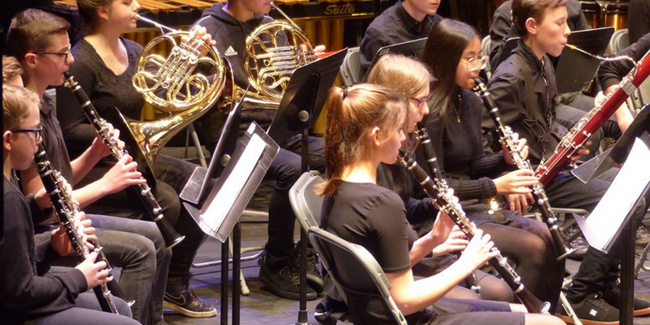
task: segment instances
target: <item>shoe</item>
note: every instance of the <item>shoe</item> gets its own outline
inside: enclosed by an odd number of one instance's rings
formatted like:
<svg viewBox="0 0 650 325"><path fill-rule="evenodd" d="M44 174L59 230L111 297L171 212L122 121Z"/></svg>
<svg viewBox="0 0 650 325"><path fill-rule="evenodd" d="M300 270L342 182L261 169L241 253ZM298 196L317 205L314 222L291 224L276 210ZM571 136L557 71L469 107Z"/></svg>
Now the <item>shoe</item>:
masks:
<svg viewBox="0 0 650 325"><path fill-rule="evenodd" d="M325 325L336 325L338 321L344 321L348 319L347 314L348 309L346 303L332 298L327 295L315 308L314 317L320 324Z"/></svg>
<svg viewBox="0 0 650 325"><path fill-rule="evenodd" d="M259 276L260 279L269 291L279 296L287 299L298 300L300 299L300 282L299 271L293 264L295 263L289 263L280 267L276 270L272 270L267 263L267 254L262 260ZM306 300L315 300L317 297L317 293L309 286L307 286Z"/></svg>
<svg viewBox="0 0 650 325"><path fill-rule="evenodd" d="M217 310L209 304L200 300L198 297L189 286L189 277L180 277L176 278L168 278L167 285L164 296L163 307L174 311L188 317L197 318L202 318L213 317L217 315Z"/></svg>
<svg viewBox="0 0 650 325"><path fill-rule="evenodd" d="M620 293L620 286L616 285L613 289L607 290L605 291L604 296L605 301L612 306L620 309L621 298ZM637 317L650 315L650 303L635 297L633 303L633 316Z"/></svg>
<svg viewBox="0 0 650 325"><path fill-rule="evenodd" d="M319 260L317 255L313 249L307 248L307 259L306 263L307 269L306 276L307 284L319 294L324 291L324 284L321 272L317 265ZM300 242L298 242L295 251L293 258L294 267L298 270L300 270Z"/></svg>
<svg viewBox="0 0 650 325"><path fill-rule="evenodd" d="M619 325L619 310L616 308L608 304L603 298L598 295L593 295L584 298L583 300L577 303L570 303L571 306L576 315L584 325ZM562 306L558 306L558 309L556 315L558 317L568 324L574 324L573 319L569 317Z"/></svg>
<svg viewBox="0 0 650 325"><path fill-rule="evenodd" d="M648 245L649 242L650 244L650 234L646 228L644 227L646 226L642 226L637 229L635 237L635 241L636 245L644 247Z"/></svg>

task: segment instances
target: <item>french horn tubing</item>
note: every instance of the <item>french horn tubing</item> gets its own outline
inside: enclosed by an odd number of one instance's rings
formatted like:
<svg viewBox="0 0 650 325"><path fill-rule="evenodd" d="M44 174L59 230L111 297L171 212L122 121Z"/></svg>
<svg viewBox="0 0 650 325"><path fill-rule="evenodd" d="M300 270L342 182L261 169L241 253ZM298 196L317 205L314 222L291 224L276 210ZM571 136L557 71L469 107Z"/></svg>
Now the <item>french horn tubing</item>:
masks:
<svg viewBox="0 0 650 325"><path fill-rule="evenodd" d="M145 122L130 120L123 117L128 128L143 153L148 164L153 170L153 163L158 152L175 134L207 112L220 97L224 87L229 66L213 46L201 40L195 39L192 32L181 31L173 29L136 14L136 18L170 32L155 38L145 46L138 62L132 82L135 89L144 96L145 101L157 109L168 114L167 117L154 121ZM166 57L154 53L154 49L161 43L171 43L171 53ZM214 67L215 75L209 77L194 71L199 64L207 70Z"/></svg>

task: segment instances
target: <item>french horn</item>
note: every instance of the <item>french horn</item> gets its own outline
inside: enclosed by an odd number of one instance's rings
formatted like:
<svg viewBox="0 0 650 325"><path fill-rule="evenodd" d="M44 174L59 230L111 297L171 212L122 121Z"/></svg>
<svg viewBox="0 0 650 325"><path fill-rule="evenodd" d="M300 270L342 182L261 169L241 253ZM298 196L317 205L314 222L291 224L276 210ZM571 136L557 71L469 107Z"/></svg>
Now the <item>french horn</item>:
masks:
<svg viewBox="0 0 650 325"><path fill-rule="evenodd" d="M271 6L285 18L287 22L275 20L269 23L260 25L247 37L244 56L244 69L251 88L244 99L243 105L244 109L256 108L261 109L277 109L291 76L296 69L309 63L316 59L313 43L301 28L277 6L272 1ZM238 102L244 90L235 86L233 100Z"/></svg>
<svg viewBox="0 0 650 325"><path fill-rule="evenodd" d="M170 32L155 38L145 46L138 62L132 82L135 89L144 96L145 101L157 109L168 114L168 116L155 121L144 122L127 119L123 117L128 128L144 155L147 162L152 169L156 156L160 150L175 134L207 112L220 97L224 87L229 66L227 62L213 46L201 40L197 40L191 32L175 30L136 14L136 18ZM172 46L171 53L166 57L154 53L154 49L159 45L166 43ZM213 69L215 75L209 77L194 71L199 66Z"/></svg>

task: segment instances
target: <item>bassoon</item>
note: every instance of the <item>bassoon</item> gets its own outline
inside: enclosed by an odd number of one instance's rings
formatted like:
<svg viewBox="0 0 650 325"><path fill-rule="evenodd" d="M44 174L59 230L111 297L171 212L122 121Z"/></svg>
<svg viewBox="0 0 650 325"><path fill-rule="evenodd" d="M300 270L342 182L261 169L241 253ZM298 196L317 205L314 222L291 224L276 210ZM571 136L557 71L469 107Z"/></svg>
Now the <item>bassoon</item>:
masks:
<svg viewBox="0 0 650 325"><path fill-rule="evenodd" d="M596 130L598 130L616 111L650 74L650 60L648 60L649 51L623 79L616 90L610 93L602 104L595 107L573 126L568 134L563 137L556 147L552 156L547 160L542 160L535 173L542 184L546 185L555 178L558 173L567 166L569 161L576 151L582 147ZM594 55L579 49L574 46L567 44L568 47L575 49L590 56ZM603 60L599 56L595 58Z"/></svg>
<svg viewBox="0 0 650 325"><path fill-rule="evenodd" d="M64 85L73 92L84 111L87 118L95 128L98 133L106 145L110 150L113 157L118 161L128 154L126 150L118 148L117 139L114 139L105 120L99 116L94 106L83 89L69 73L65 72L64 74L66 78ZM181 242L186 237L177 233L162 213L162 209L151 191L151 189L146 183L141 185L133 185L139 195L138 196L148 214L156 224L164 240L167 247L170 248Z"/></svg>
<svg viewBox="0 0 650 325"><path fill-rule="evenodd" d="M416 180L423 188L426 194L434 201L434 205L440 210L445 212L456 224L470 241L474 236L476 229L475 225L467 218L462 208L457 199L446 185L444 179L438 179L434 182L416 162L412 157L401 149L398 155L398 161L409 170ZM516 272L508 263L506 258L501 255L496 247L493 247L491 251L496 252L496 256L490 259L488 262L510 287L521 302L527 309L531 313L538 313L542 314L548 312L550 306L550 302L542 302L527 289L521 281L521 277Z"/></svg>
<svg viewBox="0 0 650 325"><path fill-rule="evenodd" d="M534 171L529 161L522 156L518 149L513 136L513 132L511 128L503 124L499 110L482 80L479 78L475 79L476 85L474 88L475 93L481 97L491 117L495 124L496 130L502 142L510 154L518 169L523 170ZM560 228L555 214L552 209L542 183L540 181L532 187L532 195L534 200L534 204L539 210L543 221L548 227L559 255L556 259L560 260L573 253L575 249L567 245L565 237Z"/></svg>
<svg viewBox="0 0 650 325"><path fill-rule="evenodd" d="M64 177L56 170L52 167L46 152L42 144L39 144L38 151L35 155L35 161L40 177L47 192L55 212L64 228L77 255L82 259L86 259L90 252L83 239L81 234L78 233L76 225L75 217L79 210L68 189L68 184ZM114 277L110 274L111 268L106 258L98 241L93 241L94 251L98 253L96 262L104 261L109 272L107 282L93 288L94 292L103 311L118 314L117 308L113 299L112 291L116 292L121 291L117 285L112 281Z"/></svg>

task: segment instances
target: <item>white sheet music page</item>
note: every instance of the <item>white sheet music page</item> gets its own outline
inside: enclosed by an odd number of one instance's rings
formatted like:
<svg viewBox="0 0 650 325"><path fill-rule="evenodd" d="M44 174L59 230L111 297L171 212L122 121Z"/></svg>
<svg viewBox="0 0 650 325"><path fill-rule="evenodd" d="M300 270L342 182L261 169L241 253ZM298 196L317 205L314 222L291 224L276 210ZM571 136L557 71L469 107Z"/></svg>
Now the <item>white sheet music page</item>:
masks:
<svg viewBox="0 0 650 325"><path fill-rule="evenodd" d="M251 138L231 173L219 191L206 211L201 216L204 223L214 231L217 231L228 214L235 202L261 156L267 144L257 134L253 134Z"/></svg>
<svg viewBox="0 0 650 325"><path fill-rule="evenodd" d="M647 165L650 160L650 150L642 141L636 138L629 156L610 187L597 206L588 218L576 217L578 223L590 245L599 250L607 252L617 237L628 214L633 208L636 201L641 195L650 180L650 170Z"/></svg>

